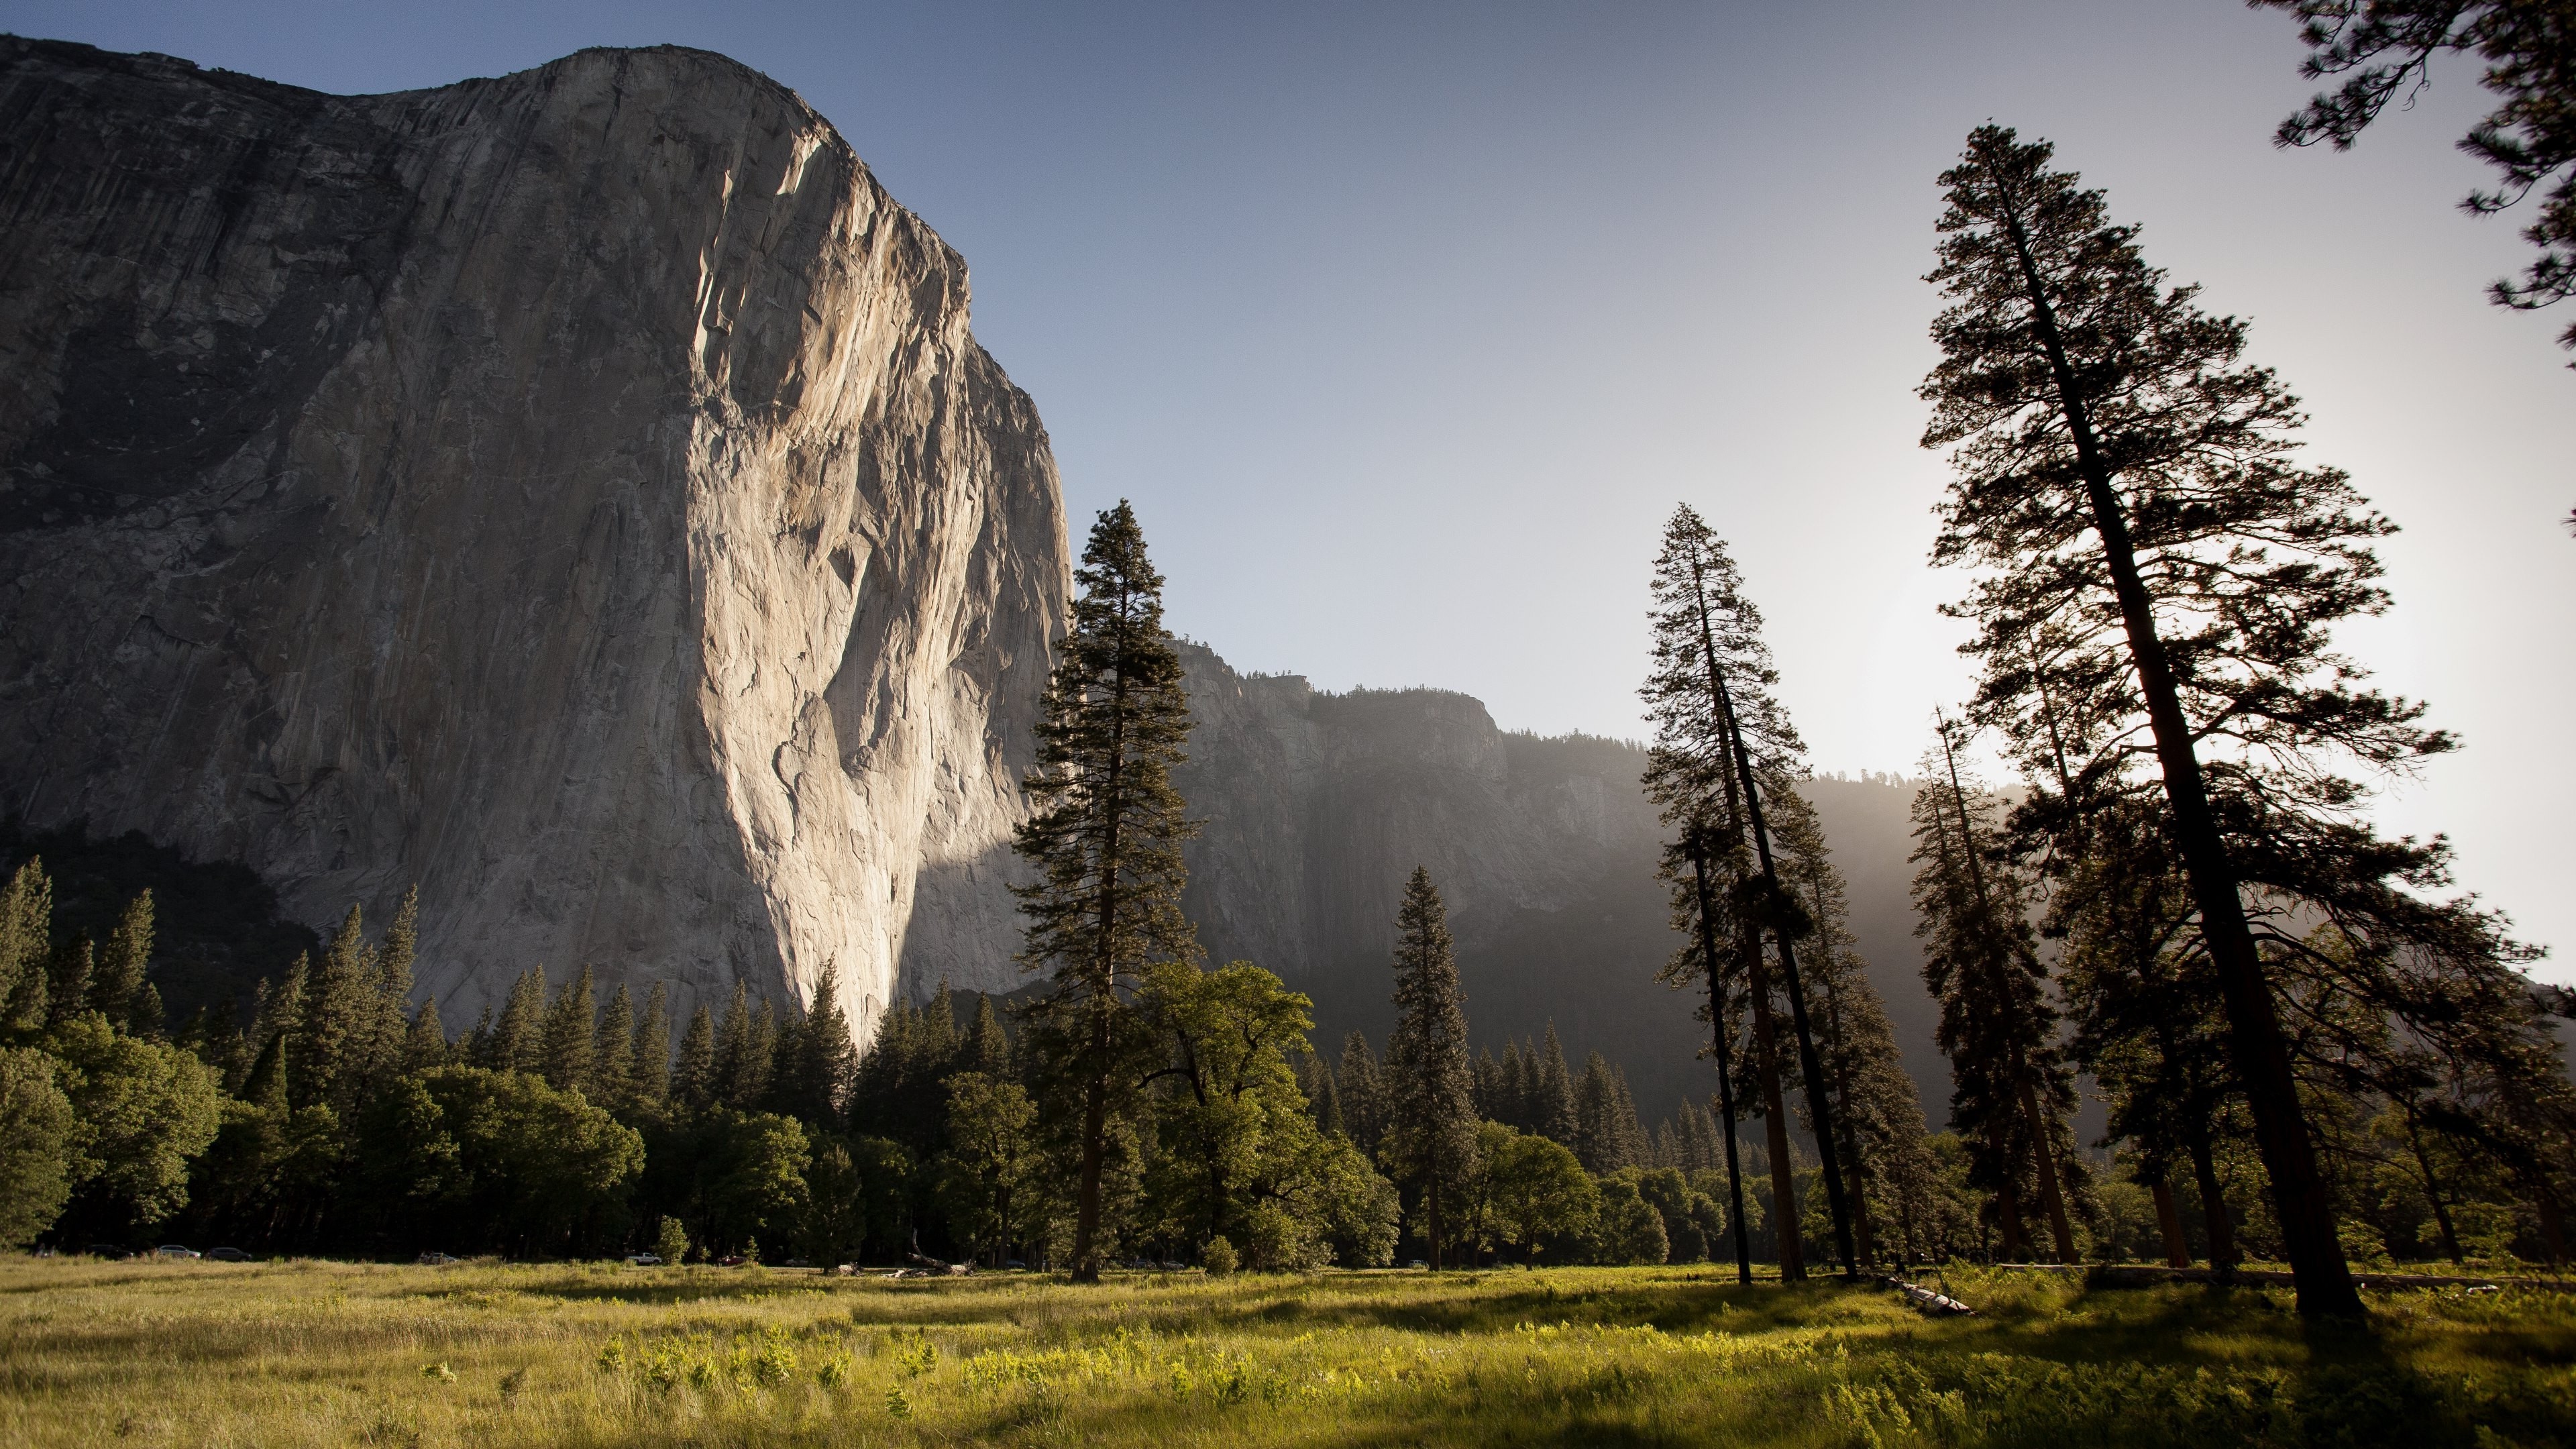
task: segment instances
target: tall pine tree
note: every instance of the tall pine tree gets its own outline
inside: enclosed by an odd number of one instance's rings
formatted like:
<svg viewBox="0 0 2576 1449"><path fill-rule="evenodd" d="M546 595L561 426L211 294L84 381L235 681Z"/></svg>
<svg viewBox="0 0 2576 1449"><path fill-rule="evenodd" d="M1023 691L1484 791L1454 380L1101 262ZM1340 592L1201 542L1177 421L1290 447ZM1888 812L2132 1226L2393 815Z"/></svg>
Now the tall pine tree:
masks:
<svg viewBox="0 0 2576 1449"><path fill-rule="evenodd" d="M1969 791L1957 766L1952 726L1943 720L1930 779L1914 800L1917 934L1925 939L1924 976L1941 1011L1936 1038L1953 1065L1953 1125L1975 1145L1971 1167L1976 1180L1996 1193L2005 1253L2016 1257L2024 1242L2024 1182L2034 1183L2060 1263L2076 1261L2060 1146L2073 1085L2055 1050L2056 1013L2046 998L2045 976L2028 916L2029 889L1999 846L1995 799L1987 791Z"/></svg>
<svg viewBox="0 0 2576 1449"><path fill-rule="evenodd" d="M1835 1240L1847 1274L1857 1274L1857 1260L1831 1105L1794 944L1808 927L1803 911L1781 887L1764 807L1765 792L1786 786L1804 749L1770 691L1777 678L1761 633L1761 619L1725 546L1694 510L1682 504L1668 523L1651 582L1653 669L1641 691L1658 731L1645 778L1646 788L1680 836L1665 871L1675 881L1676 915L1690 923L1711 979L1713 1013L1723 1023L1725 991L1716 984L1721 942L1731 936L1742 964L1754 1033L1754 1068L1776 1160L1785 1156L1785 1110L1780 1098L1774 986L1764 968L1761 937L1767 932L1777 953L1779 995L1786 998L1808 1115L1814 1123ZM1804 1277L1803 1256L1796 1232L1779 1234L1783 1278ZM1731 931L1718 930L1713 917L1720 903L1699 888L1699 880L1722 871ZM1794 1196L1787 1174L1774 1173L1773 1184L1778 1222L1795 1223Z"/></svg>
<svg viewBox="0 0 2576 1449"><path fill-rule="evenodd" d="M1190 723L1180 661L1162 621L1162 576L1152 568L1134 511L1124 500L1099 516L1075 574L1080 591L1043 700L1036 767L1025 782L1035 810L1016 832L1015 847L1039 872L1038 882L1015 889L1026 922L1022 966L1049 979L1030 1009L1025 1044L1036 1055L1049 1114L1078 1113L1079 1175L1072 1257L1076 1281L1097 1282L1101 1260L1102 1178L1111 1115L1123 1106L1127 1075L1146 1048L1133 996L1158 962L1195 961L1199 946L1179 906L1185 874L1180 845L1195 832L1169 774L1183 759Z"/></svg>
<svg viewBox="0 0 2576 1449"><path fill-rule="evenodd" d="M1477 1164L1477 1131L1463 1002L1444 905L1426 869L1417 866L1408 881L1399 914L1395 954L1397 1024L1389 1042L1387 1070L1388 1129L1383 1151L1400 1183L1414 1187L1421 1197L1429 1262L1435 1271L1443 1267L1449 1213Z"/></svg>
<svg viewBox="0 0 2576 1449"><path fill-rule="evenodd" d="M2396 958L2416 952L2448 962L2456 980L2500 980L2519 957L2494 920L2457 904L2423 918L2400 898L2447 881L2443 844L2378 841L2356 812L2367 792L2349 770L2404 771L2456 742L2420 724L2421 706L2360 687L2363 671L2332 649L2331 626L2387 607L2372 541L2393 531L2337 471L2296 461L2297 402L2270 371L2244 363L2245 324L2209 314L2143 260L2135 228L2110 222L2100 194L2050 166L2051 148L1988 125L1948 173L1936 282L1950 300L1932 329L1944 355L1921 389L1935 411L1923 443L1954 450L1935 562L1978 570L1975 592L1952 610L1979 628L1968 650L1984 664L1976 718L2001 729L2031 778L2065 777L2068 810L2092 809L2108 794L2160 793L2227 1023L2230 1061L2245 1096L2303 1313L2358 1314L2283 1025L2283 965L2342 971L2288 923L2319 910L2375 921L2344 982L2365 999L2403 994Z"/></svg>

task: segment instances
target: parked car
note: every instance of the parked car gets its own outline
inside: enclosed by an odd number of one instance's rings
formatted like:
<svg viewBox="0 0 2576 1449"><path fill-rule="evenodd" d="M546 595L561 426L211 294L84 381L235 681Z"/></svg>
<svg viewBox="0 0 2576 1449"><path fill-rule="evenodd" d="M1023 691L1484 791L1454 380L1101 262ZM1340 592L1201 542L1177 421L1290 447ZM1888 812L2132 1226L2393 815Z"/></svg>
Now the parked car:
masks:
<svg viewBox="0 0 2576 1449"><path fill-rule="evenodd" d="M664 1261L656 1254L647 1252L627 1256L624 1261L627 1266L662 1266Z"/></svg>
<svg viewBox="0 0 2576 1449"><path fill-rule="evenodd" d="M737 1254L728 1254L715 1260L716 1266L723 1267L736 1267L743 1266L746 1261L744 1256Z"/></svg>
<svg viewBox="0 0 2576 1449"><path fill-rule="evenodd" d="M133 1254L130 1249L116 1245L95 1243L87 1246L84 1251L92 1256L108 1260L122 1260L131 1258Z"/></svg>
<svg viewBox="0 0 2576 1449"><path fill-rule="evenodd" d="M252 1261L252 1256L246 1252L235 1247L221 1246L206 1251L204 1255L208 1260L230 1263L240 1263Z"/></svg>
<svg viewBox="0 0 2576 1449"><path fill-rule="evenodd" d="M153 1250L153 1256L168 1259L197 1260L203 1256L199 1253L179 1244L164 1244Z"/></svg>
<svg viewBox="0 0 2576 1449"><path fill-rule="evenodd" d="M416 1261L424 1266L442 1266L455 1264L464 1260L435 1250L421 1253Z"/></svg>

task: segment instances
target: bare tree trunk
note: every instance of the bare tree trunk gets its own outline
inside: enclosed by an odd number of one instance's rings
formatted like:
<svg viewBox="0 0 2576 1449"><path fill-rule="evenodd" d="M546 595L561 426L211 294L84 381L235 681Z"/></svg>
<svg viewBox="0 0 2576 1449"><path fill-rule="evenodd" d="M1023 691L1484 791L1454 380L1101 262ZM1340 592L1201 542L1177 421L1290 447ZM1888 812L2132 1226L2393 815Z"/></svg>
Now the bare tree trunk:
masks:
<svg viewBox="0 0 2576 1449"><path fill-rule="evenodd" d="M2008 1177L1996 1195L2000 1253L2004 1261L2023 1261L2028 1257L2026 1229L2021 1210L2017 1184Z"/></svg>
<svg viewBox="0 0 2576 1449"><path fill-rule="evenodd" d="M2191 1260L2176 1202L2167 1173L2160 1169L2151 1181L2150 1186L2158 1216L2159 1226L2169 1266L2176 1268L2189 1268Z"/></svg>
<svg viewBox="0 0 2576 1449"><path fill-rule="evenodd" d="M1803 1281L1805 1273L1786 1111L1781 1087L1774 1020L1769 1001L1770 987L1758 951L1752 960L1751 994L1757 1083L1763 1097L1767 1146L1770 1157L1777 1260L1783 1282Z"/></svg>
<svg viewBox="0 0 2576 1449"><path fill-rule="evenodd" d="M2419 1171L2445 1256L2455 1265L2464 1265L2464 1259L2449 1210L2423 1147L2418 1127L2411 1114L2406 1117L2407 1133L2411 1152Z"/></svg>
<svg viewBox="0 0 2576 1449"><path fill-rule="evenodd" d="M2018 1095L2027 1126L2033 1140L2033 1156L2044 1209L2048 1218L2059 1262L2071 1264L2077 1260L2070 1225L2055 1163L2055 1145L2046 1120L2041 1113L2026 1064L2017 1074Z"/></svg>
<svg viewBox="0 0 2576 1449"><path fill-rule="evenodd" d="M1719 1081L1719 1103L1723 1129L1725 1158L1731 1201L1731 1225L1741 1285L1753 1282L1736 1132L1737 1125L1729 1059L1729 1027L1726 1019L1724 983L1719 971L1714 922L1714 904L1709 877L1707 843L1694 826L1691 842L1698 920L1699 942L1709 981L1713 1043Z"/></svg>
<svg viewBox="0 0 2576 1449"><path fill-rule="evenodd" d="M2189 1134L2189 1147L2197 1186L2202 1202L2212 1271L2222 1274L2232 1274L2240 1263L2231 1219L2215 1169L2210 1141L2205 1128L2196 1127Z"/></svg>

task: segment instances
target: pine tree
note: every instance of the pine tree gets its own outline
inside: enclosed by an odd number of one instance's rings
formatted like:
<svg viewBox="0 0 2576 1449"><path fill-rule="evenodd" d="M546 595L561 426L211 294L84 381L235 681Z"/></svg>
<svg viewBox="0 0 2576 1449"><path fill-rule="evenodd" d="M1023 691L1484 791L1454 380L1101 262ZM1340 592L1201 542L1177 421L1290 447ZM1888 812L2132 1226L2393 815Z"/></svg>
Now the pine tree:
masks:
<svg viewBox="0 0 2576 1449"><path fill-rule="evenodd" d="M137 1011L147 986L146 977L154 936L154 902L148 888L130 901L110 935L98 963L98 976L92 990L91 1007L119 1025L140 1024Z"/></svg>
<svg viewBox="0 0 2576 1449"><path fill-rule="evenodd" d="M1857 1259L1830 1103L1794 945L1807 926L1802 909L1780 887L1763 801L1796 774L1803 747L1770 691L1778 678L1763 638L1760 611L1742 591L1740 574L1725 546L1694 510L1682 504L1668 524L1653 576L1653 669L1641 692L1658 729L1645 778L1646 788L1678 835L1662 869L1674 886L1673 909L1692 947L1667 971L1687 971L1694 960L1710 984L1713 1031L1725 1023L1724 943L1732 936L1755 1038L1751 1062L1774 1160L1784 1157L1787 1131L1774 1009L1775 987L1765 968L1760 938L1767 932L1778 955L1777 994L1785 996L1809 1119L1814 1122L1835 1238L1847 1275L1857 1275ZM1779 1233L1781 1271L1786 1281L1804 1278L1803 1250L1795 1231ZM1772 1174L1776 1222L1796 1224L1793 1182L1786 1174ZM1717 928L1723 910L1733 931Z"/></svg>
<svg viewBox="0 0 2576 1449"><path fill-rule="evenodd" d="M84 930L76 933L53 952L48 994L49 1010L48 1026L58 1026L89 1011L96 959L95 946Z"/></svg>
<svg viewBox="0 0 2576 1449"><path fill-rule="evenodd" d="M434 995L424 998L411 1020L404 1043L400 1069L406 1074L417 1074L448 1064L451 1053L438 1013L436 999Z"/></svg>
<svg viewBox="0 0 2576 1449"><path fill-rule="evenodd" d="M636 1027L629 1055L633 1100L644 1103L661 1103L669 1094L672 1047L666 982L656 981L648 995L643 1015Z"/></svg>
<svg viewBox="0 0 2576 1449"><path fill-rule="evenodd" d="M541 968L532 968L515 978L499 1015L483 1038L480 1065L495 1071L537 1072L541 1069L546 1007L546 982Z"/></svg>
<svg viewBox="0 0 2576 1449"><path fill-rule="evenodd" d="M2294 461L2297 402L2269 371L2242 363L2245 324L2199 311L2194 287L2170 287L2142 258L2133 228L2109 223L2100 194L2049 168L2051 149L1990 125L1972 134L1961 164L1943 176L1949 202L1934 280L1952 301L1933 327L1945 357L1922 387L1935 412L1924 445L1956 449L1935 561L1979 570L1977 590L1953 611L1979 626L1971 649L1985 664L1976 717L2001 728L2019 756L2065 755L2078 809L2106 794L2159 790L2225 1010L2232 1063L2244 1090L2303 1313L2359 1313L2298 1089L2272 973L2257 948L2243 888L2371 896L2392 875L2415 883L2441 879L2443 846L2376 841L2353 814L2365 791L2334 762L2399 771L2455 742L2419 725L2421 706L2356 687L2362 672L2331 649L2330 625L2387 606L2371 541L2392 531L2336 471ZM2511 954L2498 937L2470 950L2493 959Z"/></svg>
<svg viewBox="0 0 2576 1449"><path fill-rule="evenodd" d="M742 1110L757 1110L768 1102L782 1035L774 1001L764 996L752 1020L748 1046L742 1061L743 1073L737 1087L736 1106Z"/></svg>
<svg viewBox="0 0 2576 1449"><path fill-rule="evenodd" d="M375 952L376 980L368 1045L358 1077L359 1096L370 1099L405 1070L413 1021L411 996L414 990L418 927L417 888L407 890Z"/></svg>
<svg viewBox="0 0 2576 1449"><path fill-rule="evenodd" d="M716 1029L711 1089L714 1101L741 1110L749 1110L754 1104L751 1088L762 1070L754 1061L754 1020L746 981L737 978L730 998Z"/></svg>
<svg viewBox="0 0 2576 1449"><path fill-rule="evenodd" d="M1388 1123L1383 1151L1400 1183L1415 1187L1422 1197L1429 1264L1436 1271L1443 1267L1447 1209L1473 1173L1477 1162L1477 1117L1474 1107L1463 1002L1444 905L1426 869L1417 866L1409 878L1400 910L1394 961L1398 1021L1389 1043L1387 1082Z"/></svg>
<svg viewBox="0 0 2576 1449"><path fill-rule="evenodd" d="M2077 1027L2071 1050L2093 1075L2109 1110L2108 1136L2134 1144L2138 1175L2155 1194L2161 1218L2171 1218L2171 1173L2188 1163L2200 1192L2213 1269L2232 1270L2236 1260L2229 1216L2217 1175L2213 1123L2224 1120L2236 1089L2227 1061L2224 1011L2206 955L2196 948L2190 890L2170 848L2162 811L2147 800L2111 800L2086 817L2080 838L2072 838L2063 881L2048 911L2049 932L2063 938L2059 975Z"/></svg>
<svg viewBox="0 0 2576 1449"><path fill-rule="evenodd" d="M325 1102L346 1118L353 1107L374 1029L375 961L364 938L360 908L353 904L326 948L319 970L313 974L297 1047L294 1101L298 1108Z"/></svg>
<svg viewBox="0 0 2576 1449"><path fill-rule="evenodd" d="M50 985L46 968L51 951L52 888L39 859L31 858L14 872L5 887L0 887L0 1031L31 1032L42 1027L50 1015Z"/></svg>
<svg viewBox="0 0 2576 1449"><path fill-rule="evenodd" d="M1577 1142L1575 1148L1577 1158L1587 1170L1601 1176L1629 1167L1648 1166L1641 1142L1643 1134L1623 1074L1596 1051L1588 1054L1586 1067L1576 1087Z"/></svg>
<svg viewBox="0 0 2576 1449"><path fill-rule="evenodd" d="M1374 1157L1383 1141L1386 1112L1383 1084L1377 1061L1363 1033L1355 1028L1346 1036L1335 1073L1336 1092L1349 1136L1364 1154Z"/></svg>
<svg viewBox="0 0 2576 1449"><path fill-rule="evenodd" d="M703 1112L717 1102L720 1084L714 1021L708 1007L701 1001L695 1008L679 1045L677 1058L670 1071L669 1098L692 1112Z"/></svg>
<svg viewBox="0 0 2576 1449"><path fill-rule="evenodd" d="M1075 576L1080 588L1042 705L1037 764L1026 783L1035 810L1016 832L1015 847L1040 873L1038 883L1014 888L1026 921L1022 966L1048 975L1047 987L1030 1008L1024 1045L1038 1060L1042 1108L1049 1116L1077 1110L1080 1163L1072 1257L1076 1281L1097 1282L1100 1267L1101 1187L1110 1117L1123 1106L1125 1079L1149 1044L1135 1019L1133 995L1157 963L1197 960L1198 943L1179 906L1185 872L1180 845L1195 832L1168 774L1183 758L1190 720L1179 658L1162 623L1161 576L1153 570L1132 508L1124 501L1099 516Z"/></svg>
<svg viewBox="0 0 2576 1449"><path fill-rule="evenodd" d="M299 952L277 986L272 991L263 980L262 992L255 1011L250 1037L260 1051L275 1041L300 1038L305 1032L311 970L307 956Z"/></svg>
<svg viewBox="0 0 2576 1449"><path fill-rule="evenodd" d="M538 1071L556 1091L593 1092L597 1008L595 976L590 966L585 963L559 992L543 1017L538 1050Z"/></svg>
<svg viewBox="0 0 2576 1449"><path fill-rule="evenodd" d="M2045 976L2027 914L2028 890L2000 848L1992 795L1967 790L1957 766L1952 727L1944 720L1931 764L1935 778L1918 793L1914 806L1917 934L1926 939L1923 974L1942 1011L1936 1038L1951 1061L1954 1081L1953 1124L1977 1146L1974 1173L1997 1194L2006 1253L2011 1255L2022 1241L2021 1196L2026 1173L2036 1183L2060 1263L2076 1261L2064 1186L2064 1121L2072 1105L2072 1079L2055 1048L2057 1015L2046 999Z"/></svg>
<svg viewBox="0 0 2576 1449"><path fill-rule="evenodd" d="M593 1038L591 1079L593 1099L616 1110L631 1105L635 1095L633 1060L634 1039L637 1025L629 986L621 980L600 1015Z"/></svg>
<svg viewBox="0 0 2576 1449"><path fill-rule="evenodd" d="M782 1052L782 1069L772 1090L780 1110L822 1130L838 1131L857 1066L848 1020L838 1000L839 980L837 966L827 964L810 1004L792 1036L792 1050ZM997 1081L1002 1080L1005 1058L986 1074ZM983 1021L991 1018L989 999L984 1002ZM979 1064L963 1069L986 1070Z"/></svg>
<svg viewBox="0 0 2576 1449"><path fill-rule="evenodd" d="M978 1072L997 1081L1009 1080L1014 1072L1009 1038L990 995L979 993L973 1021L961 1046L958 1070Z"/></svg>
<svg viewBox="0 0 2576 1449"><path fill-rule="evenodd" d="M1553 1020L1548 1021L1539 1051L1530 1113L1533 1131L1571 1149L1577 1145L1580 1133L1575 1088Z"/></svg>

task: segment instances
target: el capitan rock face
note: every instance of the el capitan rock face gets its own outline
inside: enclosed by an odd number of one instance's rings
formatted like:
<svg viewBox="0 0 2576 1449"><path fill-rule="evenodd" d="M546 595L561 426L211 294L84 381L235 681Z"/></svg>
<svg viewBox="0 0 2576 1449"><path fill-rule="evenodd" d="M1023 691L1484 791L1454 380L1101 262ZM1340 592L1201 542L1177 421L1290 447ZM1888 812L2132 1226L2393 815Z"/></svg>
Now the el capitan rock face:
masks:
<svg viewBox="0 0 2576 1449"><path fill-rule="evenodd" d="M863 1030L904 979L1007 985L1017 926L999 876L1068 573L1055 466L1033 407L971 339L962 260L883 191L831 126L787 90L723 57L680 49L585 52L525 73L392 96L331 97L167 59L0 38L0 584L0 810L41 827L80 819L256 866L304 920L329 921L354 900L378 919L415 882L426 902L422 981L460 1025L528 965L674 983L682 1012L746 979L761 993L799 998L836 962Z"/></svg>

